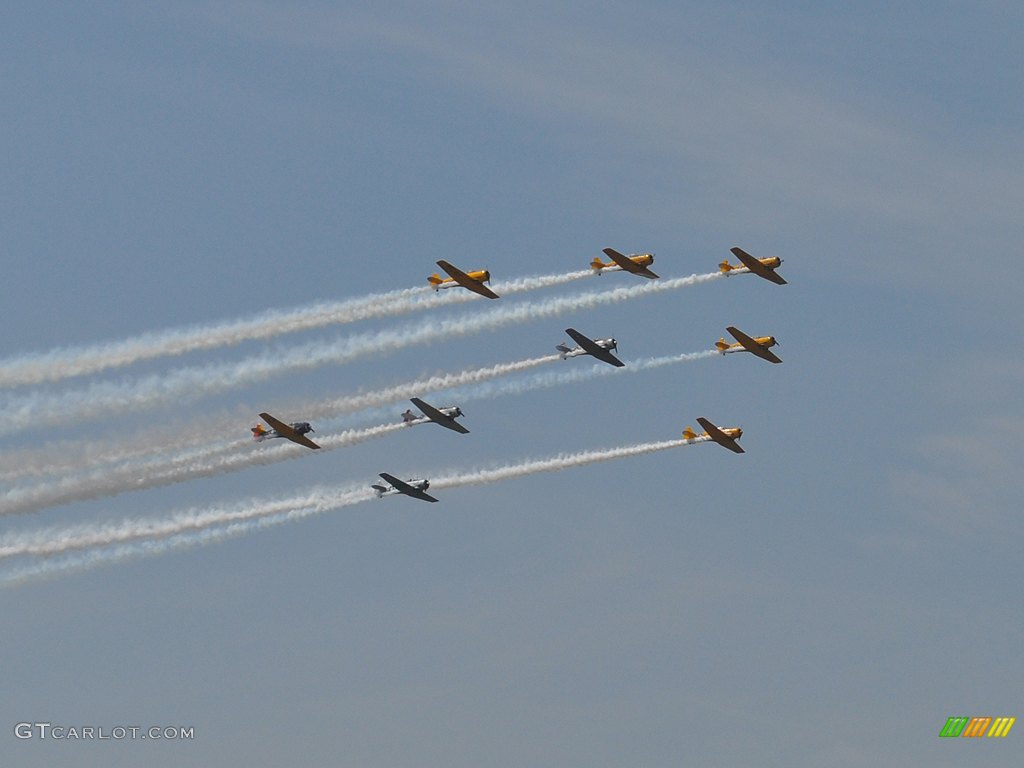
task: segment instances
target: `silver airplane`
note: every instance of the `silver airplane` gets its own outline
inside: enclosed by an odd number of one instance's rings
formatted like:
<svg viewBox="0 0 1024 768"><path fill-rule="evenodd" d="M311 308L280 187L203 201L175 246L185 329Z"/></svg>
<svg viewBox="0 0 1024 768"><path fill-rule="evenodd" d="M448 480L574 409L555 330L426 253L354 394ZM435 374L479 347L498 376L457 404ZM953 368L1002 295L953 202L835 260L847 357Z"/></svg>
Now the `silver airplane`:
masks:
<svg viewBox="0 0 1024 768"><path fill-rule="evenodd" d="M565 332L580 346L570 348L564 344L557 344L556 348L562 359L583 355L590 355L604 362L617 367L623 367L624 363L613 355L611 351L617 351L617 342L615 338L597 339L591 339L572 328L567 328Z"/></svg>
<svg viewBox="0 0 1024 768"><path fill-rule="evenodd" d="M456 417L462 417L463 413L458 406L448 406L437 408L418 398L411 398L411 402L424 414L417 416L411 409L407 409L402 415L403 421L406 425L412 425L432 422L462 434L470 433L467 428L455 421Z"/></svg>
<svg viewBox="0 0 1024 768"><path fill-rule="evenodd" d="M431 483L425 479L411 479L407 481L403 481L387 473L380 473L380 477L389 484L390 488L377 484L370 486L375 490L377 498L381 498L385 496L400 494L428 502L438 502L436 498L425 493Z"/></svg>

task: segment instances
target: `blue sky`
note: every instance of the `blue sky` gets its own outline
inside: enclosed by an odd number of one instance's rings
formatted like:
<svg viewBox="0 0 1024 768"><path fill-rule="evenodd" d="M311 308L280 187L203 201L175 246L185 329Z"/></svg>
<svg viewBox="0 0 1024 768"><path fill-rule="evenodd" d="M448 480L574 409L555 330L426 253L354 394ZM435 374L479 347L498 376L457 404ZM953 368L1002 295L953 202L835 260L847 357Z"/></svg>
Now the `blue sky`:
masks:
<svg viewBox="0 0 1024 768"><path fill-rule="evenodd" d="M611 8L593 4L394 3L374 11L350 3L21 3L7 13L2 51L4 248L3 359L422 284L438 258L491 270L496 280L582 269L603 247L656 252L655 270L667 278L712 271L732 246L783 257L788 286L735 278L299 373L142 412L0 437L5 458L16 461L32 446L81 454L123 439L162 441L230 423L242 439L259 411L550 352L569 324L595 336L616 335L624 360L706 349L731 325L780 338L780 367L737 355L466 404L468 437L425 427L290 462L3 518L4 533L291 496L313 486L371 482L380 471L419 476L677 436L698 415L745 428L743 457L705 445L442 493L442 503L368 502L204 547L131 560L0 590L5 658L0 759L15 766L232 764L443 765L1007 765L1021 762L1020 733L982 744L937 739L948 715L1021 715L1021 446L1020 271L1022 184L1020 9L1012 4L647 3ZM420 327L430 313L308 332L147 363L83 379L0 391L1 400L222 362L378 329ZM78 743L15 739L14 723L45 720L66 725L194 725L191 742ZM628 276L610 274L508 300L524 302L629 284ZM484 301L435 314L471 317Z"/></svg>

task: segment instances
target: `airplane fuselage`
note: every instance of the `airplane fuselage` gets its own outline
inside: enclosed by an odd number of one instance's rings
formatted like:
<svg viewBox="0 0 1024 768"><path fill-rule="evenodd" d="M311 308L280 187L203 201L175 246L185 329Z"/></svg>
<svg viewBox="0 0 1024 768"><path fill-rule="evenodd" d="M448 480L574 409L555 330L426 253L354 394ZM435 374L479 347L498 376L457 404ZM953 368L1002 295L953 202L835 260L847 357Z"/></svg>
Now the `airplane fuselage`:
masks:
<svg viewBox="0 0 1024 768"><path fill-rule="evenodd" d="M436 273L427 278L430 285L436 290L454 287L458 287L459 283L451 277L442 277ZM466 273L471 279L486 283L490 281L491 277L488 270L480 270Z"/></svg>
<svg viewBox="0 0 1024 768"><path fill-rule="evenodd" d="M606 263L602 262L600 258L595 258L590 265L593 270L599 274L604 270L622 270L622 267L612 261ZM641 267L648 267L652 265L654 260L653 254L648 253L646 254L637 254L626 256L629 260Z"/></svg>
<svg viewBox="0 0 1024 768"><path fill-rule="evenodd" d="M590 354L587 351L578 346L570 349L565 345L557 345L556 348L559 351L561 359ZM594 343L598 346L604 349L613 351L617 350L617 341L613 338L606 338L604 339L595 339Z"/></svg>
<svg viewBox="0 0 1024 768"><path fill-rule="evenodd" d="M682 437L686 442L693 443L706 441L714 439L706 432L696 433L688 426L684 431ZM743 433L741 428L727 428L719 428L728 438L739 439Z"/></svg>
<svg viewBox="0 0 1024 768"><path fill-rule="evenodd" d="M742 265L732 265L727 260L723 260L719 265L720 271L724 273L735 272L750 272L749 268ZM774 256L772 257L758 258L757 261L767 268L771 269L775 269L781 266L782 260L780 257Z"/></svg>
<svg viewBox="0 0 1024 768"><path fill-rule="evenodd" d="M722 354L737 352L749 351L742 344L738 343L727 344L723 336L716 344L718 351ZM755 337L753 340L763 347L769 347L774 346L778 343L772 335L767 337Z"/></svg>
<svg viewBox="0 0 1024 768"><path fill-rule="evenodd" d="M393 487L389 488L379 485L373 485L372 487L375 491L378 498L393 495L404 495L403 492ZM429 480L423 479L411 479L407 481L410 486L420 491L426 491L430 485Z"/></svg>
<svg viewBox="0 0 1024 768"><path fill-rule="evenodd" d="M424 415L415 415L410 408L402 414L403 420L406 425L411 425L425 423L429 423L432 419ZM464 415L460 407L456 406L440 407L438 410L444 415L453 418L461 417Z"/></svg>
<svg viewBox="0 0 1024 768"><path fill-rule="evenodd" d="M267 439L280 438L284 437L275 430L266 430L261 424L251 429L254 441L262 441ZM295 432L300 435L304 435L314 431L308 421L289 424Z"/></svg>

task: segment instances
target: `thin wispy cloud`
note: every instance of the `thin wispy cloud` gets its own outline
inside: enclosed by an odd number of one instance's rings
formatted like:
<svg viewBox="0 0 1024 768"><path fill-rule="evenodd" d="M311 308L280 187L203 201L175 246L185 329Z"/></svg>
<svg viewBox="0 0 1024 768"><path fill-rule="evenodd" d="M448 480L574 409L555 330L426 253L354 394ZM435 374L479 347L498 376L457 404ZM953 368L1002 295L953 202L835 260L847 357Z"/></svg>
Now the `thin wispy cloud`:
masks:
<svg viewBox="0 0 1024 768"><path fill-rule="evenodd" d="M441 23L397 13L387 17L345 9L297 8L266 2L239 2L217 13L225 32L287 47L314 48L341 58L370 49L414 64L418 77L457 85L501 108L565 128L565 136L585 127L590 136L606 136L613 147L630 146L634 155L688 170L688 182L703 189L695 199L703 220L752 226L826 218L835 222L884 221L893 227L919 232L923 242L933 243L922 264L935 270L917 278L950 287L947 270L963 259L961 236L966 225L987 245L989 262L1010 268L1014 250L996 250L985 230L1010 227L1020 232L1019 211L1024 205L1024 171L1019 163L1007 163L1005 153L1021 154L1021 141L1008 138L1001 146L952 145L933 129L934 115L910 115L901 103L856 100L857 81L840 79L839 71L811 71L705 48L700 39L683 39L668 47L662 38L645 40L642 51L574 18L571 25L556 16L527 24L501 8L437 8ZM856 251L857 267L877 268L917 259L899 246L893 250ZM833 264L854 254L841 240L823 245L817 260ZM900 270L896 273L904 280L914 273Z"/></svg>

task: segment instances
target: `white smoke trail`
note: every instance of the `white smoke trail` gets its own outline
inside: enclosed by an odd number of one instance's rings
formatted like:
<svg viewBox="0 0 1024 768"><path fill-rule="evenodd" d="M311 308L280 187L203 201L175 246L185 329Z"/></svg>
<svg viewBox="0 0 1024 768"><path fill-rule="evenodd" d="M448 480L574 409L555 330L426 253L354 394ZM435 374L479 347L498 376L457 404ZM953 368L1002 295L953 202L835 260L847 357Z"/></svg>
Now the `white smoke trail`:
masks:
<svg viewBox="0 0 1024 768"><path fill-rule="evenodd" d="M561 359L557 353L543 356L448 374L440 374L387 387L368 392L336 398L326 402L311 405L301 413L311 413L310 418L329 418L345 413L353 413L390 404L403 399L453 387L479 384L495 378L525 371Z"/></svg>
<svg viewBox="0 0 1024 768"><path fill-rule="evenodd" d="M127 519L117 523L85 525L8 534L0 538L0 558L40 555L51 557L85 549L90 551L62 558L47 559L0 575L0 586L12 586L29 580L70 570L80 570L105 563L152 555L214 542L358 503L373 498L370 490L348 486L334 489L317 489L295 498L270 501L248 506L241 504L207 510L191 510L159 519L145 518ZM707 441L706 436L689 440L679 439L571 453L509 465L466 471L454 471L431 482L431 489L481 485L544 472L556 472L575 467L645 454Z"/></svg>
<svg viewBox="0 0 1024 768"><path fill-rule="evenodd" d="M123 539L129 543L117 544L99 544L82 552L54 559L46 558L0 575L0 587L10 587L36 579L54 576L62 572L84 570L96 566L213 543L261 529L369 500L375 494L368 488L351 488L337 491L327 501L314 493L305 500L284 500L260 505L183 513L172 519L146 521L155 538L148 540ZM98 530L82 529L83 540L91 538L100 541L125 535L123 531L112 525L105 534L96 535ZM71 533L66 542L65 553L81 550ZM224 521L211 528L209 520L214 517ZM59 537L64 533L54 529ZM44 545L40 549L51 549Z"/></svg>
<svg viewBox="0 0 1024 768"><path fill-rule="evenodd" d="M201 477L209 477L249 467L294 459L306 455L306 451L286 444L271 448L247 449L242 440L183 452L176 456L125 464L115 470L105 469L24 488L9 489L0 498L0 514L26 513L61 504L170 485ZM507 381L494 382L485 380L507 372L526 369L543 361L558 359L557 355L505 364L484 369L435 377L382 390L360 399L346 398L333 403L336 409L391 403L407 394L423 394L430 391L449 389L448 395L464 400L481 400L585 381L593 378L637 372L718 356L717 350L703 351L631 361L626 367L619 368L601 364L586 366L573 365L570 370L545 372ZM369 428L348 430L338 435L316 438L325 451L389 434L403 427L401 421ZM453 385L466 382L472 385L452 390ZM376 409L362 415L384 416Z"/></svg>
<svg viewBox="0 0 1024 768"><path fill-rule="evenodd" d="M269 339L284 334L375 318L395 316L480 299L475 294L462 290L448 290L435 296L431 287L414 287L336 302L325 302L293 310L270 310L248 318L206 325L143 334L132 338L76 348L62 348L0 360L0 386L36 384L89 374L112 368L124 367L144 360L181 355L191 352L238 344L244 341ZM590 276L593 272L589 269L553 275L529 277L494 283L498 295L508 295L555 286Z"/></svg>
<svg viewBox="0 0 1024 768"><path fill-rule="evenodd" d="M517 378L510 381L488 382L471 387L442 391L443 396L457 399L478 400L507 395L512 395L600 378L641 372L677 364L715 357L720 354L716 350L707 350L698 352L688 353L627 361L626 367L615 367L600 363L589 366L575 365L566 371L547 371Z"/></svg>
<svg viewBox="0 0 1024 768"><path fill-rule="evenodd" d="M548 371L517 377L507 381L487 381L483 379L475 379L467 386L460 386L459 374L434 377L420 382L423 386L406 390L404 385L387 390L382 390L382 394L394 395L382 399L387 402L412 395L431 392L433 397L442 397L461 403L465 401L484 400L502 396L513 395L606 377L636 373L672 365L720 356L717 350L706 350L697 352L630 360L625 367L614 367L599 362L589 366L578 363L563 371ZM327 416L344 411L344 405L358 402L361 408L349 418L383 418L387 415L372 395L365 399L355 400L339 400L332 404L340 407L338 411L330 409L322 415ZM324 425L328 429L334 425L328 420ZM547 359L560 359L557 354Z"/></svg>
<svg viewBox="0 0 1024 768"><path fill-rule="evenodd" d="M6 417L0 425L0 435L29 428L96 419L106 414L142 409L172 402L181 402L263 380L283 373L310 369L328 364L343 364L370 354L384 354L403 348L471 334L521 322L555 316L568 311L586 309L703 283L723 277L723 273L716 272L637 285L494 308L471 316L432 321L402 328L352 336L328 343L317 342L266 353L232 364L218 364L178 369L162 375L154 375L124 382L99 382L84 389L54 394L32 393L10 398L0 406Z"/></svg>
<svg viewBox="0 0 1024 768"><path fill-rule="evenodd" d="M115 471L102 470L23 488L7 490L0 499L0 515L31 512L65 503L118 495L122 493L160 487L200 478L210 477L245 468L291 460L310 455L309 449L301 449L284 440L274 440L269 443L247 449L241 444L218 446L211 450L187 453L161 465L128 465ZM317 439L324 450L348 446L394 432L404 427L402 421L363 429L355 429ZM217 455L226 448L228 452Z"/></svg>
<svg viewBox="0 0 1024 768"><path fill-rule="evenodd" d="M146 539L160 539L244 520L248 521L305 509L324 511L346 505L350 500L361 501L375 496L367 485L335 489L329 492L324 489L313 489L298 497L254 503L250 501L205 509L190 509L161 518L140 518L125 520L116 523L84 524L60 527L54 526L20 534L8 534L0 537L0 559L29 555L51 555L98 546L102 546Z"/></svg>
<svg viewBox="0 0 1024 768"><path fill-rule="evenodd" d="M460 471L439 477L431 482L431 489L450 488L488 484L539 473L560 471L570 468L622 458L642 455L691 444L708 441L707 436L689 439L677 439L626 446L610 449L585 451L574 453L564 453L551 457L492 468L484 468L468 472Z"/></svg>
<svg viewBox="0 0 1024 768"><path fill-rule="evenodd" d="M238 426L238 418L232 423L226 421L220 428L206 421L192 429L183 429L178 433L167 431L157 436L151 427L144 432L126 438L122 435L106 440L93 436L77 440L52 441L37 447L25 448L0 455L0 482L11 483L31 478L54 477L96 468L100 466L115 467L130 462L158 463L162 459L170 461L193 451L198 455L210 449L210 435L229 432ZM248 441L226 440L218 443L222 448Z"/></svg>
<svg viewBox="0 0 1024 768"><path fill-rule="evenodd" d="M173 461L185 454L198 458L239 447L239 441L223 441L211 447L206 436L212 434L225 434L237 427L237 419L204 420L201 426L168 433L162 439L147 432L143 439L132 444L98 445L91 439L82 444L66 441L39 449L32 449L0 456L0 461L8 464L0 470L0 477L9 481L44 475L53 475L113 464L147 462L144 466L153 466L165 461ZM360 392L321 402L292 405L288 410L305 420L316 420L364 410L440 389L486 381L493 378L524 371L559 359L557 353L538 357L422 378L366 392Z"/></svg>
<svg viewBox="0 0 1024 768"><path fill-rule="evenodd" d="M515 373L522 373L547 363L561 360L560 354L555 354L446 374L440 374L371 391L293 407L293 411L309 419L329 419L348 414L350 418L373 419L388 416L381 409L413 396L424 396L429 393L475 400L505 395L510 395L582 381L597 377L634 373L680 363L718 356L717 349L697 352L630 360L625 367L620 368L601 364L588 367L577 363L570 370L538 374L518 378L511 381L487 384L491 380ZM332 422L325 422L324 428L333 428Z"/></svg>

